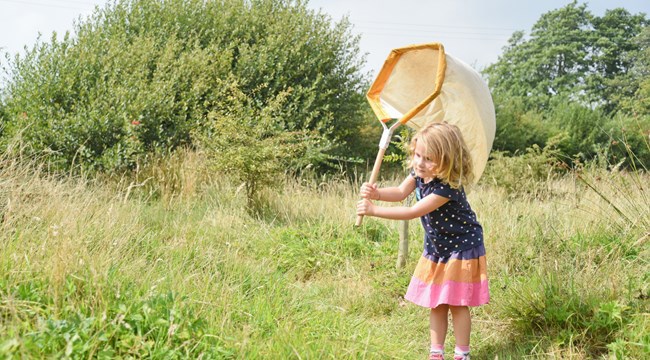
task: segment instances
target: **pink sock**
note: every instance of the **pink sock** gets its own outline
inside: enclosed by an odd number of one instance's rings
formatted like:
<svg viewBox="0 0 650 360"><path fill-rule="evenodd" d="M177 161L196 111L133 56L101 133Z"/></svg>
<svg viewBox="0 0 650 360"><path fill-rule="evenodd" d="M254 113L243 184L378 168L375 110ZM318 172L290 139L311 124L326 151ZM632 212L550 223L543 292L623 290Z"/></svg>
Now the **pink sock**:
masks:
<svg viewBox="0 0 650 360"><path fill-rule="evenodd" d="M430 349L431 351L442 352L444 351L444 345L442 344L431 344L431 348Z"/></svg>
<svg viewBox="0 0 650 360"><path fill-rule="evenodd" d="M468 345L465 346L461 345L456 345L455 348L455 352L460 353L469 353L470 351L470 346Z"/></svg>

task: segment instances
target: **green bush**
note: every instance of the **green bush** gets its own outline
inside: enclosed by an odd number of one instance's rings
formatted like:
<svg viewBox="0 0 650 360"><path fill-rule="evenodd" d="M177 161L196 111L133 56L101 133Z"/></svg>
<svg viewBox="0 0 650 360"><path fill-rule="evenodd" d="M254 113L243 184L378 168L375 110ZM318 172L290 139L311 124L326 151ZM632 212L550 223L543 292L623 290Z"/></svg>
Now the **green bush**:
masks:
<svg viewBox="0 0 650 360"><path fill-rule="evenodd" d="M53 311L54 304L48 297L48 285L38 280L32 280L13 287L0 283L0 293L19 301L28 302L33 309L22 314L33 314L23 319L23 330L12 337L6 337L0 345L0 357L24 356L48 354L58 358L71 358L78 359L92 357L103 359L119 357L146 357L176 359L201 356L209 358L226 358L233 353L213 337L205 337L207 327L205 321L194 313L190 301L171 292L163 294L139 294L127 287L126 292L120 297L119 292L110 292L110 305L105 309L69 306ZM86 283L71 275L65 282L66 297L77 300L78 283L82 285ZM87 294L81 294L81 303L85 302ZM6 318L11 319L11 313Z"/></svg>
<svg viewBox="0 0 650 360"><path fill-rule="evenodd" d="M554 190L548 185L552 180L557 178L564 170L558 160L558 152L550 147L541 148L534 144L523 153L516 156L509 156L502 152L493 152L489 164L486 168L482 181L490 183L504 189L509 194L513 196L527 196L538 199L546 198L554 194Z"/></svg>
<svg viewBox="0 0 650 360"><path fill-rule="evenodd" d="M650 164L650 116L636 117L618 115L606 124L604 130L608 138L608 142L605 146L608 162L613 165L618 165L622 168L629 168L648 171Z"/></svg>
<svg viewBox="0 0 650 360"><path fill-rule="evenodd" d="M647 169L650 159L650 117L625 115L621 113L614 115L605 115L602 110L589 108L574 102L556 99L544 113L527 109L523 100L516 97L502 95L495 98L497 121L497 127L493 147L495 151L508 156L525 154L535 146L545 149L553 148L554 154L559 160L574 165L595 161L605 168Z"/></svg>
<svg viewBox="0 0 650 360"><path fill-rule="evenodd" d="M526 284L511 290L511 295L505 308L506 314L513 322L514 330L523 337L530 336L543 338L545 342L559 344L567 348L576 347L587 350L593 358L613 350L621 354L648 354L649 348L637 347L633 342L622 340L636 335L628 330L638 325L639 320L632 315L639 313L639 301L618 301L614 293L602 294L600 289L590 287L590 284L579 284L573 280L570 271L562 273L556 269L543 269L523 280Z"/></svg>
<svg viewBox="0 0 650 360"><path fill-rule="evenodd" d="M511 97L503 95L495 97L495 107L497 119L497 127L493 147L494 150L503 152L510 155L520 153L534 145L544 147L548 139L550 131L544 121L543 114L529 109L521 98Z"/></svg>
<svg viewBox="0 0 650 360"><path fill-rule="evenodd" d="M316 131L288 131L281 126L283 109L287 104L289 92L279 94L276 98L262 109L258 109L255 105L235 84L226 90L229 94L220 109L209 113L204 127L196 131L195 136L199 145L208 155L212 167L215 171L229 175L239 184L244 183L249 211L258 212L264 206L260 190L265 187L277 187L283 183L277 180L289 169L304 167L311 163L318 163L324 161L322 152L329 144L321 139Z"/></svg>
<svg viewBox="0 0 650 360"><path fill-rule="evenodd" d="M550 124L555 128L557 132L554 136L558 140L556 145L560 152L571 158L577 158L583 161L594 159L598 152L598 145L608 144L608 137L605 131L605 125L609 120L600 110L593 110L575 103L568 103L558 100L550 111L546 116Z"/></svg>
<svg viewBox="0 0 650 360"><path fill-rule="evenodd" d="M276 117L274 127L287 131L312 131L333 144L324 159L344 153L344 145L358 137L365 101L360 90L367 83L359 71L364 59L359 57L358 38L350 35L350 24L345 20L335 24L326 16L307 9L303 2L286 0L225 1L178 0L118 0L97 11L89 18L75 25L73 34L67 34L62 38L54 34L48 42L40 41L32 49L9 62L7 84L3 92L4 114L4 144L19 136L26 152L39 155L45 153L53 168L68 169L78 164L87 169L109 170L131 168L152 154L169 152L180 146L193 146L192 130L205 126L210 113L223 111L224 89L235 81L252 108L263 110L281 94L286 94L286 100Z"/></svg>

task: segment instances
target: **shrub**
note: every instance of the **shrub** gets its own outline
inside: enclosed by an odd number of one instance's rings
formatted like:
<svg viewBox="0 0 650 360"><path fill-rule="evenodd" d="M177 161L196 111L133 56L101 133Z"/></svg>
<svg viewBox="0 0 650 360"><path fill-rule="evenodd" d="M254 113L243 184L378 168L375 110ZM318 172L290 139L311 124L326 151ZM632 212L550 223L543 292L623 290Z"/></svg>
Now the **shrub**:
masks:
<svg viewBox="0 0 650 360"><path fill-rule="evenodd" d="M608 144L608 137L604 130L604 126L608 122L608 118L599 110L593 110L575 103L567 103L563 101L557 101L555 105L547 115L548 123L553 124L557 131L555 137L559 140L556 145L559 151L571 158L577 158L583 161L594 159L597 154L598 144Z"/></svg>
<svg viewBox="0 0 650 360"><path fill-rule="evenodd" d="M358 38L350 35L350 25L345 19L333 25L328 17L307 9L303 2L286 0L227 1L177 0L117 0L96 11L91 17L75 25L74 34L52 35L49 42L39 41L34 47L8 64L8 79L4 94L5 143L18 134L31 154L48 154L48 159L56 169L69 169L79 163L82 168L101 170L132 168L153 153L167 153L181 146L194 146L192 131L207 124L211 113L222 110L225 95L221 88L233 81L248 99L247 104L258 111L267 107L282 93L285 99L273 126L284 131L312 131L333 144L323 159L343 153L343 146L359 136L359 128L363 120L360 110L366 103L360 91L366 82L359 70L364 60L359 57Z"/></svg>
<svg viewBox="0 0 650 360"><path fill-rule="evenodd" d="M589 350L592 356L607 353L607 345L613 342L629 323L632 312L629 306L614 300L610 300L578 287L571 279L561 278L552 273L534 275L527 288L513 292L513 298L508 308L509 315L513 318L515 327L518 333L523 334L542 336L552 342L561 344L566 347L578 346Z"/></svg>
<svg viewBox="0 0 650 360"><path fill-rule="evenodd" d="M550 132L547 125L544 121L543 114L529 109L525 104L523 99L511 96L501 95L495 99L497 122L497 127L493 145L493 149L511 155L522 152L534 145L541 147L545 147Z"/></svg>
<svg viewBox="0 0 650 360"><path fill-rule="evenodd" d="M648 171L648 166L650 166L650 116L640 117L634 117L618 115L606 124L604 131L608 137L608 141L605 146L607 153L606 159L610 164L614 165L618 164L620 168L631 169L635 169Z"/></svg>
<svg viewBox="0 0 650 360"><path fill-rule="evenodd" d="M46 300L47 286L36 279L11 288L0 287L0 292L19 300L28 300L34 311L23 312L35 314L23 319L24 332L0 342L0 356L9 358L48 354L60 358L84 358L145 357L177 359L205 356L209 358L232 355L222 342L206 336L207 325L204 319L196 315L190 300L170 292L162 294L155 293L144 295L129 290L122 299L118 294L110 299L110 305L104 309L88 307L75 308L70 305L53 312L51 301ZM66 296L74 296L77 289L74 276L66 280L65 286ZM80 285L86 283L79 280Z"/></svg>
<svg viewBox="0 0 650 360"><path fill-rule="evenodd" d="M514 156L509 156L502 152L497 151L492 153L489 165L486 168L482 181L491 183L506 190L507 193L516 196L529 196L533 198L546 198L552 195L554 190L549 185L558 175L564 171L558 159L558 152L550 147L541 148L534 144L533 146L527 149L525 153Z"/></svg>
<svg viewBox="0 0 650 360"><path fill-rule="evenodd" d="M227 101L219 110L215 110L208 114L205 127L196 131L195 136L201 148L206 151L212 168L216 171L230 176L245 187L249 211L258 212L262 207L260 191L264 187L281 185L287 169L306 166L310 161L317 162L324 160L318 156L328 143L323 144L316 132L298 131L287 131L280 125L283 120L282 111L286 104L289 93L282 93L266 107L259 109L255 106L254 101L246 96L235 84L228 89Z"/></svg>

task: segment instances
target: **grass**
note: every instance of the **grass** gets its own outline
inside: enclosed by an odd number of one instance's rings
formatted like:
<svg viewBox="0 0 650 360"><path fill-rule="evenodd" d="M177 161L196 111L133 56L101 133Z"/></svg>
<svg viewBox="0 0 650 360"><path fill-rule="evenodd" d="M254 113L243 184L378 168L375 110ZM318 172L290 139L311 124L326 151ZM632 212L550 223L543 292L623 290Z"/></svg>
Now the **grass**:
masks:
<svg viewBox="0 0 650 360"><path fill-rule="evenodd" d="M3 217L0 262L0 358L72 358L335 359L424 358L428 345L427 310L404 302L403 295L420 252L422 233L416 220L410 224L410 259L403 270L394 267L397 250L397 222L367 218L360 229L353 229L357 184L343 180L286 182L280 191L269 191L257 217L249 215L240 187L202 169L200 154L185 154L144 170L132 180L94 180L49 175L45 169L5 158L0 165L0 202ZM485 228L491 284L492 302L474 310L473 359L567 358L645 358L650 356L650 284L647 175L586 169L582 173L552 176L528 185L542 187L544 191L513 191L512 182L502 187L495 173L470 193L470 200Z"/></svg>

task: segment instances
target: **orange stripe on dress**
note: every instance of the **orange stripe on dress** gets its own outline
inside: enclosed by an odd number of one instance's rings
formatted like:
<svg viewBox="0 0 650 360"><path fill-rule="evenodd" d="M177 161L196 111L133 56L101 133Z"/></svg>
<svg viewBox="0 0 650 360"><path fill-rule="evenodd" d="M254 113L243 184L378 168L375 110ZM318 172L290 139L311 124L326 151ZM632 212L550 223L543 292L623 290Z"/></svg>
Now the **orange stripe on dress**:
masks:
<svg viewBox="0 0 650 360"><path fill-rule="evenodd" d="M463 260L453 259L446 263L435 263L425 257L421 257L414 272L413 276L422 282L428 284L435 284L440 285L448 281L468 283L478 283L487 280L486 263L486 259L484 255L476 259L471 259Z"/></svg>

